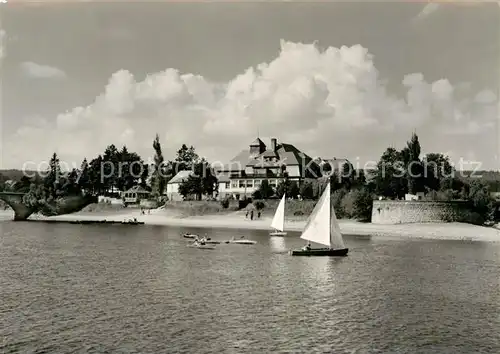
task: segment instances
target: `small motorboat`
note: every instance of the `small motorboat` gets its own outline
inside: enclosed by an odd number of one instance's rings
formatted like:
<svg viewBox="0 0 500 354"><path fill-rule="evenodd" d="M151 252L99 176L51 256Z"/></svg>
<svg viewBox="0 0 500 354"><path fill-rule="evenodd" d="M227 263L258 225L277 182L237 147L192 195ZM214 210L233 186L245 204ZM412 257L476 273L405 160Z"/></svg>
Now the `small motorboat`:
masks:
<svg viewBox="0 0 500 354"><path fill-rule="evenodd" d="M181 236L183 236L183 238L194 239L198 239L199 237L199 235L189 233L185 233Z"/></svg>
<svg viewBox="0 0 500 354"><path fill-rule="evenodd" d="M120 223L122 224L131 225L137 225L144 224L144 222L141 222L136 219L138 218L132 218L134 219L124 220ZM106 223L106 220L101 221L104 223Z"/></svg>
<svg viewBox="0 0 500 354"><path fill-rule="evenodd" d="M208 244L221 244L221 241L217 240L214 240L209 239L205 240L205 243Z"/></svg>
<svg viewBox="0 0 500 354"><path fill-rule="evenodd" d="M195 242L187 246L190 247L202 249L211 249L211 250L215 249L216 246L213 244L202 243L197 241L195 241Z"/></svg>
<svg viewBox="0 0 500 354"><path fill-rule="evenodd" d="M244 237L243 235L240 239L236 239L235 240L234 235L231 240L228 240L224 242L227 244L239 244L252 245L257 243L256 241L244 239Z"/></svg>

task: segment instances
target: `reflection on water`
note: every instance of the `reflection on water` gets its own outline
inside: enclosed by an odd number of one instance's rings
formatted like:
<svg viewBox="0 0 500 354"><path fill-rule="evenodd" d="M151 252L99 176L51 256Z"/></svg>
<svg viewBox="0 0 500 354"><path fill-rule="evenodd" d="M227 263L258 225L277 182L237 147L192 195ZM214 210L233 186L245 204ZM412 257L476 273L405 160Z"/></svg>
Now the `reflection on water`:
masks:
<svg viewBox="0 0 500 354"><path fill-rule="evenodd" d="M0 313L2 317L0 353L68 353L72 352L113 353L269 353L273 352L328 353L499 353L500 299L499 287L500 251L498 245L480 243L388 240L345 237L350 252L347 258L310 257L290 257L286 251L304 245L298 234L291 233L285 237L269 237L267 231L181 229L160 227L128 227L121 225L77 225L3 222L0 243ZM258 241L257 245L218 245L212 252L185 247L190 241L179 236L184 232L206 233L210 238L224 240L241 236Z"/></svg>

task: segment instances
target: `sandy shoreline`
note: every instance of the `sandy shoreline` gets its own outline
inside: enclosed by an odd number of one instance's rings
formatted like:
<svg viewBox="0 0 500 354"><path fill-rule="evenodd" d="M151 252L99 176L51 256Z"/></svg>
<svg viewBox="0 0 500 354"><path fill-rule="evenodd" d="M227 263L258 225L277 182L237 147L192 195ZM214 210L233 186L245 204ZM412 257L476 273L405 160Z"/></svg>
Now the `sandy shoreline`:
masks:
<svg viewBox="0 0 500 354"><path fill-rule="evenodd" d="M340 220L340 226L343 233L350 235L370 236L375 237L380 236L384 237L430 239L500 242L500 230L493 227L483 227L460 223L432 223L388 225L382 225L367 223L362 223L350 220ZM151 214L141 215L138 210L121 210L114 213L102 213L98 212L84 213L77 213L46 218L35 215L30 219L65 220L99 220L122 221L126 219L137 218L138 221L142 221L149 225L155 225L185 227L244 229L263 230L270 230L270 218L251 220L245 218L243 214L236 212L231 214L221 215L197 216L182 218L166 210L151 210ZM301 232L305 225L305 221L286 221L285 230ZM8 220L13 218L13 211L0 211L0 220Z"/></svg>

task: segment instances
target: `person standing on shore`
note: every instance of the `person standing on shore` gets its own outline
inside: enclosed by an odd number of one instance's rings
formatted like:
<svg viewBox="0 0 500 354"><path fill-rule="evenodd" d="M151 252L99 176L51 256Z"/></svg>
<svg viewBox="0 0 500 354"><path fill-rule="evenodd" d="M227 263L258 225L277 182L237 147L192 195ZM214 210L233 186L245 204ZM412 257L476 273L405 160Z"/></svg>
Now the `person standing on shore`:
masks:
<svg viewBox="0 0 500 354"><path fill-rule="evenodd" d="M253 220L254 216L254 212L252 209L250 212L250 219Z"/></svg>

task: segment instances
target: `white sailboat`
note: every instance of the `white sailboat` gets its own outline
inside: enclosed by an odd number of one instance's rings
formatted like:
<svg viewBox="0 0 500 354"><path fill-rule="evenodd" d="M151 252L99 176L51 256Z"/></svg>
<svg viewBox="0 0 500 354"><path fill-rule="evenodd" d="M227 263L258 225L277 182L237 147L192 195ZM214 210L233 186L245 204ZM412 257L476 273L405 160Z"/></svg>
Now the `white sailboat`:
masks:
<svg viewBox="0 0 500 354"><path fill-rule="evenodd" d="M299 256L346 256L349 250L345 246L340 228L333 206L331 204L331 190L330 183L328 183L320 199L313 210L303 231L300 237L306 241L320 244L326 246L326 248L310 248L309 244L301 250L294 250L290 251L290 255Z"/></svg>
<svg viewBox="0 0 500 354"><path fill-rule="evenodd" d="M271 232L269 236L283 236L287 235L287 232L284 232L285 207L285 202L286 198L285 194L284 194L275 212L274 218L273 219L271 223L271 229L272 227L275 231Z"/></svg>

